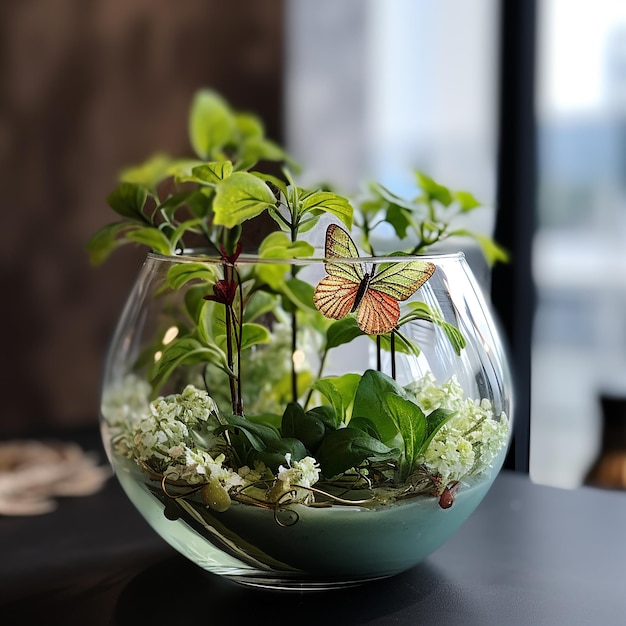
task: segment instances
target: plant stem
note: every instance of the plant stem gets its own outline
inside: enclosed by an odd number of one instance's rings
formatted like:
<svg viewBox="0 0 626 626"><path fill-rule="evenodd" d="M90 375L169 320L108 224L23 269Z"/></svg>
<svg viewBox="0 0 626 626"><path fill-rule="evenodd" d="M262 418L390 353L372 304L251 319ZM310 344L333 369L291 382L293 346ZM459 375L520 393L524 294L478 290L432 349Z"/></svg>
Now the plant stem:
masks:
<svg viewBox="0 0 626 626"><path fill-rule="evenodd" d="M298 397L297 380L297 375L295 361L293 357L297 349L297 315L295 309L292 313L292 339L291 356L292 354L291 363L291 382L292 398L294 403L297 402Z"/></svg>
<svg viewBox="0 0 626 626"><path fill-rule="evenodd" d="M395 333L392 328L390 335L390 341L391 363L391 375L393 380L396 380L396 364L395 341Z"/></svg>
<svg viewBox="0 0 626 626"><path fill-rule="evenodd" d="M318 369L317 378L315 379L319 380L322 376L326 358L328 353L328 348L325 347L320 359L320 364ZM311 398L313 391L311 388L308 393L304 402L303 408L306 410L306 408Z"/></svg>
<svg viewBox="0 0 626 626"><path fill-rule="evenodd" d="M381 342L380 335L377 335L376 338L377 360L377 371L381 371L382 367L381 348Z"/></svg>

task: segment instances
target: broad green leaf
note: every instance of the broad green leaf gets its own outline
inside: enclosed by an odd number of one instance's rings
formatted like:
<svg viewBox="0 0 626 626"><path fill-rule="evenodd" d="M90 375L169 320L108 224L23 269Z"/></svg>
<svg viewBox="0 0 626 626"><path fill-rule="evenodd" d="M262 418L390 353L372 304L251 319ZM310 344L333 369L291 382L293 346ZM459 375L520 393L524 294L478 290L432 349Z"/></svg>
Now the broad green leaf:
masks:
<svg viewBox="0 0 626 626"><path fill-rule="evenodd" d="M180 193L171 195L155 208L156 210L167 216L172 221L176 212L180 207L185 206L190 195L191 194L187 192Z"/></svg>
<svg viewBox="0 0 626 626"><path fill-rule="evenodd" d="M289 264L271 263L257 263L255 267L255 272L257 279L260 283L268 286L272 290L281 293L285 284L285 280L289 270Z"/></svg>
<svg viewBox="0 0 626 626"><path fill-rule="evenodd" d="M188 182L194 180L192 173L193 169L198 166L203 165L204 161L197 159L180 159L174 162L173 162L169 169L169 173L174 179L176 183Z"/></svg>
<svg viewBox="0 0 626 626"><path fill-rule="evenodd" d="M123 236L127 231L141 228L137 225L131 224L127 222L117 222L105 226L98 230L91 238L88 242L86 247L91 263L95 265L99 265L106 260L113 250L122 245L131 241Z"/></svg>
<svg viewBox="0 0 626 626"><path fill-rule="evenodd" d="M342 221L348 228L352 228L353 212L353 208L347 199L335 193L324 191L318 191L303 197L299 211L300 216L309 213L316 215L324 213L328 213L332 214Z"/></svg>
<svg viewBox="0 0 626 626"><path fill-rule="evenodd" d="M370 202L374 202L374 206L379 210L391 206L395 206L408 211L413 211L415 208L413 204L403 198L392 192L382 184L378 183L371 183L369 187L371 192L374 194L374 198L369 199ZM373 210L373 206L370 210Z"/></svg>
<svg viewBox="0 0 626 626"><path fill-rule="evenodd" d="M278 289L287 299L299 309L304 310L316 310L313 300L314 292L314 287L309 283L298 278L290 278L281 285Z"/></svg>
<svg viewBox="0 0 626 626"><path fill-rule="evenodd" d="M212 209L212 199L214 195L214 190L209 187L202 187L189 194L187 201L187 205L194 216L205 219Z"/></svg>
<svg viewBox="0 0 626 626"><path fill-rule="evenodd" d="M315 381L311 386L329 400L338 419L345 424L348 424L352 415L355 414L352 408L354 401L356 391L362 377L357 374L349 373L338 376L333 376L321 378Z"/></svg>
<svg viewBox="0 0 626 626"><path fill-rule="evenodd" d="M466 341L462 334L457 327L450 323L445 321L441 315L434 311L425 302L412 302L407 304L410 312L403 316L400 321L401 325L408 322L419 319L427 321L440 327L446 335L457 355L459 355L466 345Z"/></svg>
<svg viewBox="0 0 626 626"><path fill-rule="evenodd" d="M204 296L212 291L203 284L199 284L197 285L193 285L185 290L184 299L186 312L194 325L199 325L204 307L213 303L204 300Z"/></svg>
<svg viewBox="0 0 626 626"><path fill-rule="evenodd" d="M241 349L242 351L251 347L254 345L265 344L269 343L271 336L269 330L264 326L253 323L244 323L242 326Z"/></svg>
<svg viewBox="0 0 626 626"><path fill-rule="evenodd" d="M256 115L247 113L235 113L234 117L237 130L240 136L244 138L263 137L265 133L263 125L260 119Z"/></svg>
<svg viewBox="0 0 626 626"><path fill-rule="evenodd" d="M124 217L148 224L149 222L143 212L148 193L146 188L138 184L127 182L123 182L113 191L107 197L107 202L110 207L120 215Z"/></svg>
<svg viewBox="0 0 626 626"><path fill-rule="evenodd" d="M143 227L131 231L126 234L126 237L130 240L147 246L153 251L159 254L166 255L171 255L174 251L170 242L170 241L160 229L153 227Z"/></svg>
<svg viewBox="0 0 626 626"><path fill-rule="evenodd" d="M254 292L246 303L244 310L244 322L251 322L268 312L275 310L278 303L278 297L265 291L259 291Z"/></svg>
<svg viewBox="0 0 626 626"><path fill-rule="evenodd" d="M394 335L394 351L397 353L410 354L408 355L419 356L421 351L418 345L413 341L397 331ZM387 352L391 352L391 333L377 336L370 336L371 341L379 340L381 348Z"/></svg>
<svg viewBox="0 0 626 626"><path fill-rule="evenodd" d="M211 184L216 184L230 176L233 171L233 164L229 161L218 161L214 162L210 162L197 166L192 169L192 176L197 182Z"/></svg>
<svg viewBox="0 0 626 626"><path fill-rule="evenodd" d="M189 132L190 142L197 155L204 160L209 160L212 154L220 150L229 142L235 129L235 119L228 104L216 93L210 90L202 90L197 92L192 102L189 121Z"/></svg>
<svg viewBox="0 0 626 626"><path fill-rule="evenodd" d="M238 171L243 171L251 168L260 161L285 161L287 157L283 149L275 143L262 137L253 137L244 140L241 144L237 161L234 168Z"/></svg>
<svg viewBox="0 0 626 626"><path fill-rule="evenodd" d="M270 207L274 206L276 201L274 196L266 183L257 177L247 172L235 172L229 177L217 184L213 208L215 216L214 223L230 228L247 220L257 216Z"/></svg>
<svg viewBox="0 0 626 626"><path fill-rule="evenodd" d="M331 406L325 405L320 405L307 411L306 413L314 416L323 422L327 429L337 429L340 425L334 410Z"/></svg>
<svg viewBox="0 0 626 626"><path fill-rule="evenodd" d="M316 453L316 458L320 464L323 475L327 478L331 478L359 465L367 459L374 461L397 458L398 451L387 446L380 441L361 430L349 427L328 432L322 441Z"/></svg>
<svg viewBox="0 0 626 626"><path fill-rule="evenodd" d="M392 225L397 236L401 240L406 238L408 228L412 226L412 223L409 211L395 204L389 206L386 212L386 221Z"/></svg>
<svg viewBox="0 0 626 626"><path fill-rule="evenodd" d="M160 359L156 362L152 380L152 384L156 392L166 381L176 368L185 365L190 365L204 362L213 364L228 372L225 355L217 346L209 345L203 345L196 339L189 337L185 337L173 341L164 348Z"/></svg>
<svg viewBox="0 0 626 626"><path fill-rule="evenodd" d="M371 436L379 440L381 439L380 434L373 421L366 417L353 416L350 421L350 427L361 430Z"/></svg>
<svg viewBox="0 0 626 626"><path fill-rule="evenodd" d="M270 445L275 444L281 440L279 431L271 426L252 421L238 415L232 415L224 416L224 418L228 423L216 430L217 433L228 430L233 431L239 430L243 431L253 448L258 451L263 451Z"/></svg>
<svg viewBox="0 0 626 626"><path fill-rule="evenodd" d="M172 159L164 154L160 153L154 155L140 165L130 167L123 170L120 174L120 180L127 183L133 183L151 190L155 190L159 183L170 176L170 169L173 163Z"/></svg>
<svg viewBox="0 0 626 626"><path fill-rule="evenodd" d="M286 183L281 179L275 176L255 171L254 174L255 176L269 184L270 188L274 188L274 191L278 190L279 193L284 199L287 195L287 190Z"/></svg>
<svg viewBox="0 0 626 626"><path fill-rule="evenodd" d="M332 322L326 332L326 349L331 349L350 342L357 337L364 335L363 331L360 329L354 316L349 316Z"/></svg>
<svg viewBox="0 0 626 626"><path fill-rule="evenodd" d="M277 441L269 443L264 450L257 453L256 458L261 461L275 473L281 465L285 466L287 454L289 454L292 461L299 461L307 456L307 451L304 445L299 439L293 438L282 438Z"/></svg>
<svg viewBox="0 0 626 626"><path fill-rule="evenodd" d="M214 283L217 277L215 268L212 264L199 262L185 262L173 265L167 273L167 282L169 287L175 290L179 289L184 285L193 280L201 281L207 283L207 294L209 286Z"/></svg>
<svg viewBox="0 0 626 626"><path fill-rule="evenodd" d="M259 247L259 257L269 259L291 259L296 258L309 257L313 255L315 250L313 246L307 242L303 241L293 241L283 232L272 232L262 241Z"/></svg>
<svg viewBox="0 0 626 626"><path fill-rule="evenodd" d="M452 192L446 187L437 183L433 179L418 171L415 172L419 188L430 198L437 201L444 206L449 207L453 200Z"/></svg>
<svg viewBox="0 0 626 626"><path fill-rule="evenodd" d="M427 436L427 422L426 417L419 406L407 399L399 396L394 393L387 393L384 398L385 403L393 420L402 436L404 447L404 452L407 468L411 468Z"/></svg>
<svg viewBox="0 0 626 626"><path fill-rule="evenodd" d="M461 209L461 212L469 212L483 205L470 192L464 191L455 191L453 195L454 200L458 203Z"/></svg>
<svg viewBox="0 0 626 626"><path fill-rule="evenodd" d="M392 393L406 399L406 392L398 383L386 374L371 369L365 371L357 388L351 415L369 418L375 425L381 437L382 441L390 445L399 433L396 423L385 400L388 393Z"/></svg>
<svg viewBox="0 0 626 626"><path fill-rule="evenodd" d="M508 263L510 259L508 251L490 238L486 236L475 233L474 237L478 242L489 265L493 265L498 262Z"/></svg>
<svg viewBox="0 0 626 626"><path fill-rule="evenodd" d="M436 434L451 418L457 414L457 412L440 408L435 410L428 415L426 417L427 430L426 437L423 441L419 450L416 450L416 456L423 454Z"/></svg>
<svg viewBox="0 0 626 626"><path fill-rule="evenodd" d="M284 437L292 437L300 440L308 450L314 453L325 435L326 429L325 423L319 417L314 414L309 412L305 413L303 408L298 403L290 402L287 406L284 412L281 424L281 432Z"/></svg>

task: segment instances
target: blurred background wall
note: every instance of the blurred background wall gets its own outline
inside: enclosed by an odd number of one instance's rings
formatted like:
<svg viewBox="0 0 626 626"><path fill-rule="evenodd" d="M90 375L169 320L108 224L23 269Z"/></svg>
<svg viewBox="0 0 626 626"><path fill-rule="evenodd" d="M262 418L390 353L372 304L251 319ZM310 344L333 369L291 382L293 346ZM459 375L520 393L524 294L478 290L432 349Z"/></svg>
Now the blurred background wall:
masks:
<svg viewBox="0 0 626 626"><path fill-rule="evenodd" d="M113 218L104 200L122 167L142 161L156 150L178 155L188 154L187 113L193 92L202 87L215 87L239 109L255 110L265 122L269 137L282 140L283 0L246 1L184 0L4 0L0 5L0 279L2 316L0 437L96 424L100 369L113 327L145 252L122 248L100 268L90 267L84 247L92 232Z"/></svg>

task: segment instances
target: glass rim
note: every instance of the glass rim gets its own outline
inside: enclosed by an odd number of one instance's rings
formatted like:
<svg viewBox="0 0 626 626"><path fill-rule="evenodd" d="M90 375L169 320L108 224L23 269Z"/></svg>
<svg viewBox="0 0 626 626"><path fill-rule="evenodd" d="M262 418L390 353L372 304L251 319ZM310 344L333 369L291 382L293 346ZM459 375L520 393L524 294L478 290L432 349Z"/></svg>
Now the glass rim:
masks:
<svg viewBox="0 0 626 626"><path fill-rule="evenodd" d="M244 265L261 264L307 265L332 263L337 264L372 264L410 262L419 261L436 263L447 260L465 260L465 253L461 251L420 255L395 255L333 258L321 257L273 258L261 257L257 254L241 253L235 263ZM163 262L178 263L204 262L212 264L223 264L224 260L216 254L209 254L202 252L206 248L192 248L183 250L180 254L172 255L166 255L150 251L147 258Z"/></svg>

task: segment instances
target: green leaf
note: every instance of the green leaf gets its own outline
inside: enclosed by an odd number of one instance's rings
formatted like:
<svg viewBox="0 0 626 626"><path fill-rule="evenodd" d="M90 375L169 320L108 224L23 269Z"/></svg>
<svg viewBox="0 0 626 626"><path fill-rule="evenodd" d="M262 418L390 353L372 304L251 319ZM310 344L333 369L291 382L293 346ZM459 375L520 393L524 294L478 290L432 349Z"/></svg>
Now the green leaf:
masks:
<svg viewBox="0 0 626 626"><path fill-rule="evenodd" d="M394 380L386 374L371 369L365 371L359 383L354 400L352 415L369 418L375 425L381 437L382 441L390 445L399 433L397 426L385 399L390 392L403 398L407 397L405 390Z"/></svg>
<svg viewBox="0 0 626 626"><path fill-rule="evenodd" d="M329 400L337 418L341 422L348 424L353 413L352 406L354 402L355 394L360 382L361 378L358 374L349 373L338 376L333 376L321 378L314 382L311 387L319 392Z"/></svg>
<svg viewBox="0 0 626 626"><path fill-rule="evenodd" d="M333 321L326 331L326 349L331 349L350 342L357 337L365 335L359 327L355 317L353 316L348 316L339 320Z"/></svg>
<svg viewBox="0 0 626 626"><path fill-rule="evenodd" d="M507 251L496 243L493 239L485 235L481 234L465 229L457 229L450 232L449 236L469 237L477 241L489 265L493 265L497 262L509 262L509 255Z"/></svg>
<svg viewBox="0 0 626 626"><path fill-rule="evenodd" d="M117 222L104 226L95 233L87 243L86 249L89 254L90 262L95 265L99 265L106 260L113 250L122 245L131 241L123 236L127 232L138 228L138 226L125 222Z"/></svg>
<svg viewBox="0 0 626 626"><path fill-rule="evenodd" d="M406 238L408 228L412 226L412 222L410 216L410 212L406 209L395 204L389 206L386 212L386 221L392 225L397 236L401 240Z"/></svg>
<svg viewBox="0 0 626 626"><path fill-rule="evenodd" d="M361 430L371 436L379 440L381 439L380 434L373 421L366 417L357 416L353 416L350 421L350 427Z"/></svg>
<svg viewBox="0 0 626 626"><path fill-rule="evenodd" d="M179 289L184 285L193 280L196 280L208 283L207 288L214 283L217 277L216 271L214 266L208 263L196 262L175 263L168 271L166 280L169 287L175 290Z"/></svg>
<svg viewBox="0 0 626 626"><path fill-rule="evenodd" d="M170 255L175 253L169 240L161 230L155 227L142 227L128 232L126 236L128 239L140 244L148 246L151 250L159 254L166 255Z"/></svg>
<svg viewBox="0 0 626 626"><path fill-rule="evenodd" d="M257 177L247 172L235 172L229 177L217 184L213 208L215 216L214 223L230 228L252 218L257 216L270 207L274 206L276 201L274 196L266 183Z"/></svg>
<svg viewBox="0 0 626 626"><path fill-rule="evenodd" d="M152 379L152 384L156 392L163 385L175 369L183 365L191 365L205 362L214 364L227 372L229 371L227 366L225 354L215 345L202 345L198 340L191 337L185 337L174 341L164 348L160 359L156 363Z"/></svg>
<svg viewBox="0 0 626 626"><path fill-rule="evenodd" d="M223 148L229 141L233 135L236 125L234 116L226 101L216 93L210 90L202 90L197 92L192 102L189 121L189 132L190 142L197 155L204 160L210 160L211 156Z"/></svg>
<svg viewBox="0 0 626 626"><path fill-rule="evenodd" d="M475 197L474 195L469 192L465 191L455 191L453 195L454 200L458 203L461 209L461 212L469 212L476 208L483 206Z"/></svg>
<svg viewBox="0 0 626 626"><path fill-rule="evenodd" d="M453 411L440 408L435 410L426 416L427 429L426 436L422 443L421 448L415 452L417 456L424 453L430 444L433 438L440 429L444 425L454 416L457 414L457 411Z"/></svg>
<svg viewBox="0 0 626 626"><path fill-rule="evenodd" d="M264 137L265 131L262 122L256 115L248 113L243 113L237 112L234 117L237 130L240 136L245 139Z"/></svg>
<svg viewBox="0 0 626 626"><path fill-rule="evenodd" d="M187 201L187 205L194 216L205 219L209 214L212 208L212 199L214 195L214 189L207 187L202 187L189 194Z"/></svg>
<svg viewBox="0 0 626 626"><path fill-rule="evenodd" d="M349 229L352 227L353 213L353 208L347 199L335 193L324 191L318 191L305 196L304 190L300 190L300 195L302 199L299 214L301 216L307 213L311 213L317 215L324 213L328 213L332 214L341 220Z"/></svg>
<svg viewBox="0 0 626 626"><path fill-rule="evenodd" d="M287 156L283 149L277 144L263 137L252 137L244 141L240 147L239 156L235 165L236 171L241 171L252 168L258 162L262 160L269 161L282 161L287 160Z"/></svg>
<svg viewBox="0 0 626 626"><path fill-rule="evenodd" d="M269 343L271 338L269 330L264 326L253 323L244 323L242 326L241 349L242 351L251 347L254 345L265 344Z"/></svg>
<svg viewBox="0 0 626 626"><path fill-rule="evenodd" d="M309 451L314 453L322 440L326 432L325 422L313 413L309 412L305 413L304 410L298 403L290 402L287 406L284 412L281 424L281 432L284 437L289 437L299 439Z"/></svg>
<svg viewBox="0 0 626 626"><path fill-rule="evenodd" d="M444 206L449 207L453 200L452 192L446 187L437 183L431 178L419 171L416 171L415 173L419 187L429 198L437 201Z"/></svg>
<svg viewBox="0 0 626 626"><path fill-rule="evenodd" d="M151 190L155 190L159 183L169 177L170 173L170 169L173 163L172 159L169 156L159 153L154 155L140 165L130 167L123 170L120 174L120 181L128 183L133 183Z"/></svg>
<svg viewBox="0 0 626 626"><path fill-rule="evenodd" d="M268 446L277 444L281 438L278 430L266 424L251 421L241 416L233 414L223 417L228 423L216 429L218 434L227 430L232 431L241 430L255 450L260 451L265 450Z"/></svg>
<svg viewBox="0 0 626 626"><path fill-rule="evenodd" d="M408 354L414 356L419 356L421 351L418 345L413 341L397 331L395 334L394 349L396 353ZM391 352L391 337L390 333L378 336L380 343L382 349L388 352ZM376 336L370 336L370 338L373 342L377 340ZM404 323L402 320L400 323Z"/></svg>
<svg viewBox="0 0 626 626"><path fill-rule="evenodd" d="M286 457L288 453L293 461L299 461L307 456L307 451L304 445L299 439L293 438L282 438L275 442L270 442L265 449L257 454L256 458L264 463L275 473L278 469L280 465L286 465Z"/></svg>
<svg viewBox="0 0 626 626"><path fill-rule="evenodd" d="M233 171L233 164L229 161L217 161L207 163L197 166L192 169L192 180L197 182L209 184L216 184L230 176Z"/></svg>
<svg viewBox="0 0 626 626"><path fill-rule="evenodd" d="M456 326L444 320L441 315L434 311L425 302L412 302L407 304L410 312L401 318L400 324L402 324L419 319L434 323L442 329L446 335L457 355L459 355L466 345L466 340Z"/></svg>
<svg viewBox="0 0 626 626"><path fill-rule="evenodd" d="M254 292L246 303L244 310L244 322L251 322L268 312L274 311L278 303L278 297L265 291L259 291Z"/></svg>
<svg viewBox="0 0 626 626"><path fill-rule="evenodd" d="M288 300L291 303L301 310L316 310L313 300L314 292L314 287L309 283L297 278L290 278L277 288Z"/></svg>
<svg viewBox="0 0 626 626"><path fill-rule="evenodd" d="M283 232L272 232L262 241L259 247L259 257L269 259L292 259L312 256L315 251L313 246L307 242L303 241L291 241L289 237Z"/></svg>
<svg viewBox="0 0 626 626"><path fill-rule="evenodd" d="M262 285L266 285L272 290L281 294L285 284L285 280L289 269L289 264L271 263L257 263L254 270L257 279Z"/></svg>
<svg viewBox="0 0 626 626"><path fill-rule="evenodd" d="M316 457L320 464L322 472L326 478L331 478L359 465L367 459L374 461L397 458L398 451L385 445L380 441L361 430L349 427L328 432L322 441L316 453Z"/></svg>
<svg viewBox="0 0 626 626"><path fill-rule="evenodd" d="M107 197L107 202L110 207L120 215L127 218L148 224L150 223L143 212L148 193L146 188L138 184L127 182L123 182L113 191Z"/></svg>
<svg viewBox="0 0 626 626"><path fill-rule="evenodd" d="M407 469L411 468L418 454L421 450L428 433L428 426L426 417L419 406L407 399L399 396L394 393L387 393L383 399L391 416L402 437L404 445L404 453Z"/></svg>
<svg viewBox="0 0 626 626"><path fill-rule="evenodd" d="M340 425L334 410L331 406L325 405L320 405L307 411L307 415L312 415L319 419L325 425L327 429L337 429Z"/></svg>
<svg viewBox="0 0 626 626"><path fill-rule="evenodd" d="M193 285L185 290L184 299L186 312L193 323L198 326L204 307L209 304L214 304L205 300L204 297L208 292L207 286L204 284L199 284L197 285Z"/></svg>

